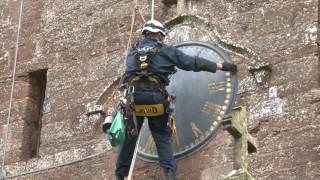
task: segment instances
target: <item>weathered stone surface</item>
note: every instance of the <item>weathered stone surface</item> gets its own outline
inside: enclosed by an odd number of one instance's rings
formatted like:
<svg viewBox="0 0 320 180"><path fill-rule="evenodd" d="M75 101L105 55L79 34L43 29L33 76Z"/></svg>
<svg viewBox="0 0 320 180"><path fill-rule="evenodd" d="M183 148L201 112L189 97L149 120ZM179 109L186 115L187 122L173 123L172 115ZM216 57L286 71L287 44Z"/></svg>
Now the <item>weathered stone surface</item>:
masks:
<svg viewBox="0 0 320 180"><path fill-rule="evenodd" d="M100 120L93 114L92 118L86 116L86 105L101 103L107 109L113 109L118 97L116 86L111 84L117 81L123 70L123 63L130 31L133 1L122 0L96 1L40 1L24 1L17 67L17 78L15 87L10 129L12 133L7 144L6 169L9 176L41 170L36 173L26 174L15 179L112 179L116 154L114 149L98 156L82 161L81 159L102 152L104 141L100 128ZM261 85L250 71L249 61L257 59L240 52L237 48L227 50L239 68L239 96L236 103L247 107L249 114L249 130L258 140L260 146L258 152L250 156L249 170L256 179L319 179L320 119L319 88L319 58L317 41L319 4L317 0L276 1L254 0L227 0L223 1L213 0L189 0L186 6L188 15L200 16L215 29L209 30L196 24L184 24L181 31L176 33L178 39L189 39L192 30L194 40L205 40L216 43L213 36L218 34L221 39L235 47L245 47L271 65L270 77L263 79ZM21 1L2 0L0 4L0 107L0 148L4 146L4 140L11 87L11 81L20 4ZM194 156L178 161L178 179L222 179L232 170L232 138L225 133L221 133L200 152ZM36 111L37 107L32 105L30 96L37 96L37 92L29 91L30 83L23 78L27 73L47 68L47 83L43 108L41 139L38 158L23 157L21 148L27 136L23 136L23 129L27 128L26 123L32 116L25 113ZM134 178L153 179L161 179L161 170L157 165L138 161L134 174ZM160 1L156 1L155 18L165 22L176 16L176 1L164 4ZM150 0L138 1L138 6L144 18L148 20L150 16ZM133 39L139 39L138 30L144 22L137 12ZM99 99L106 91L109 86L106 95L113 96ZM80 160L64 166L63 164L74 160Z"/></svg>
<svg viewBox="0 0 320 180"><path fill-rule="evenodd" d="M232 138L227 132L222 132L217 135L214 141L212 141L202 150L196 154L197 158L191 157L184 159L178 161L178 170L177 179L216 179L220 180L224 179L224 175L228 174L232 169L232 149L233 151L232 143L233 145ZM137 172L136 177L143 177L143 179L161 179L160 173L161 175L162 169L156 164L143 163L139 160L136 166Z"/></svg>

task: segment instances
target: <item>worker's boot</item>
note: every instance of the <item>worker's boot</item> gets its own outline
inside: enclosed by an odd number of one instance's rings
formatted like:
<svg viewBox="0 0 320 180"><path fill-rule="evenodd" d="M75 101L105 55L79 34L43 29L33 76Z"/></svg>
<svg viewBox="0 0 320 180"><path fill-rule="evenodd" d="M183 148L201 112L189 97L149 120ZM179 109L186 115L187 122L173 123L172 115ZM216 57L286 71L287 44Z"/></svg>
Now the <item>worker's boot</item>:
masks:
<svg viewBox="0 0 320 180"><path fill-rule="evenodd" d="M165 168L163 169L164 171L165 180L176 180L175 174L174 170Z"/></svg>

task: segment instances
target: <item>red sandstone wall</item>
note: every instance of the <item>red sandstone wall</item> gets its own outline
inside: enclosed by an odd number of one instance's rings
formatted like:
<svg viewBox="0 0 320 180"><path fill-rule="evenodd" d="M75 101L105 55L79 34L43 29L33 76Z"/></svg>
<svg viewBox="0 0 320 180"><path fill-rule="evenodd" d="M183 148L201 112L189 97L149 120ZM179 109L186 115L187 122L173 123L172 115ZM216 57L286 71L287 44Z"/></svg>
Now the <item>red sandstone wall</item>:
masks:
<svg viewBox="0 0 320 180"><path fill-rule="evenodd" d="M120 74L130 28L132 7L131 1L116 0L102 1L33 1L24 1L16 82L9 137L6 156L6 169L8 177L18 175L17 179L111 179L116 150L107 151L111 148L106 147L99 126L100 120L94 117L86 118L86 105L95 103L104 90L114 82ZM223 39L250 48L264 60L269 61L272 65L271 77L262 86L257 84L253 76L248 71L248 59L229 52L239 67L239 89L238 104L246 106L249 113L249 129L253 136L257 138L259 145L258 152L250 156L249 163L250 171L256 179L320 179L320 165L319 66L317 41L318 21L318 1L314 0L279 1L251 0L216 1L208 0L190 1L188 2L189 13L201 16L210 22L217 30ZM1 154L4 142L11 84L11 75L13 64L20 2L5 0L0 2L0 42L1 46L0 57L0 134ZM222 133L200 152L189 158L179 161L178 179L222 179L232 168L231 154L232 140L226 133ZM38 158L32 158L25 155L24 142L28 142L24 134L30 113L30 87L28 73L40 69L47 69L47 82L43 107L42 125ZM134 174L145 179L158 179L160 170L156 165L152 165L139 161ZM166 6L160 1L156 1L157 18L162 21L170 20L175 14L176 5ZM138 2L143 14L148 20L150 8L146 1ZM56 166L55 168L19 177L20 174ZM102 154L93 158L70 164L67 164L101 152ZM142 25L142 19L137 17L135 30Z"/></svg>

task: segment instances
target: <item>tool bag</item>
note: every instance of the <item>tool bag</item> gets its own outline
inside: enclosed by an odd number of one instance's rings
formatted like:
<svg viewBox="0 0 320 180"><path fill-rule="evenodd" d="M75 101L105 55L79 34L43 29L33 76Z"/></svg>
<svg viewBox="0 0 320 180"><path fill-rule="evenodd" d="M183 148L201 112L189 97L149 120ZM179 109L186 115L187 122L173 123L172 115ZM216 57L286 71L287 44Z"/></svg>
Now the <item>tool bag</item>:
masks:
<svg viewBox="0 0 320 180"><path fill-rule="evenodd" d="M109 141L110 143L113 147L123 143L125 141L126 131L126 127L123 120L123 115L121 111L118 111L113 121L111 126L106 135L106 137Z"/></svg>

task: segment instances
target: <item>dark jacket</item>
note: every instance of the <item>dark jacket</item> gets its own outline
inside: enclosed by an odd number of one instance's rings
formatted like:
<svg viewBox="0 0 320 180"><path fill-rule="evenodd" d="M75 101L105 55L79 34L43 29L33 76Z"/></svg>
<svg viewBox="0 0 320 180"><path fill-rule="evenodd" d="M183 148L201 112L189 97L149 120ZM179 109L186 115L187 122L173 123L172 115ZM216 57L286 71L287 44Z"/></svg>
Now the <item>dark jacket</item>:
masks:
<svg viewBox="0 0 320 180"><path fill-rule="evenodd" d="M210 61L199 57L193 57L185 54L173 46L162 44L155 55L151 60L147 71L158 75L162 79L164 84L167 85L169 84L169 75L170 75L176 72L175 67L188 71L201 71L216 72L217 68L216 63ZM141 70L137 61L135 58L135 52L132 48L128 54L126 63L125 80L126 81L134 74L141 71ZM155 40L146 38L135 45L140 48L147 46L155 46L158 42Z"/></svg>

